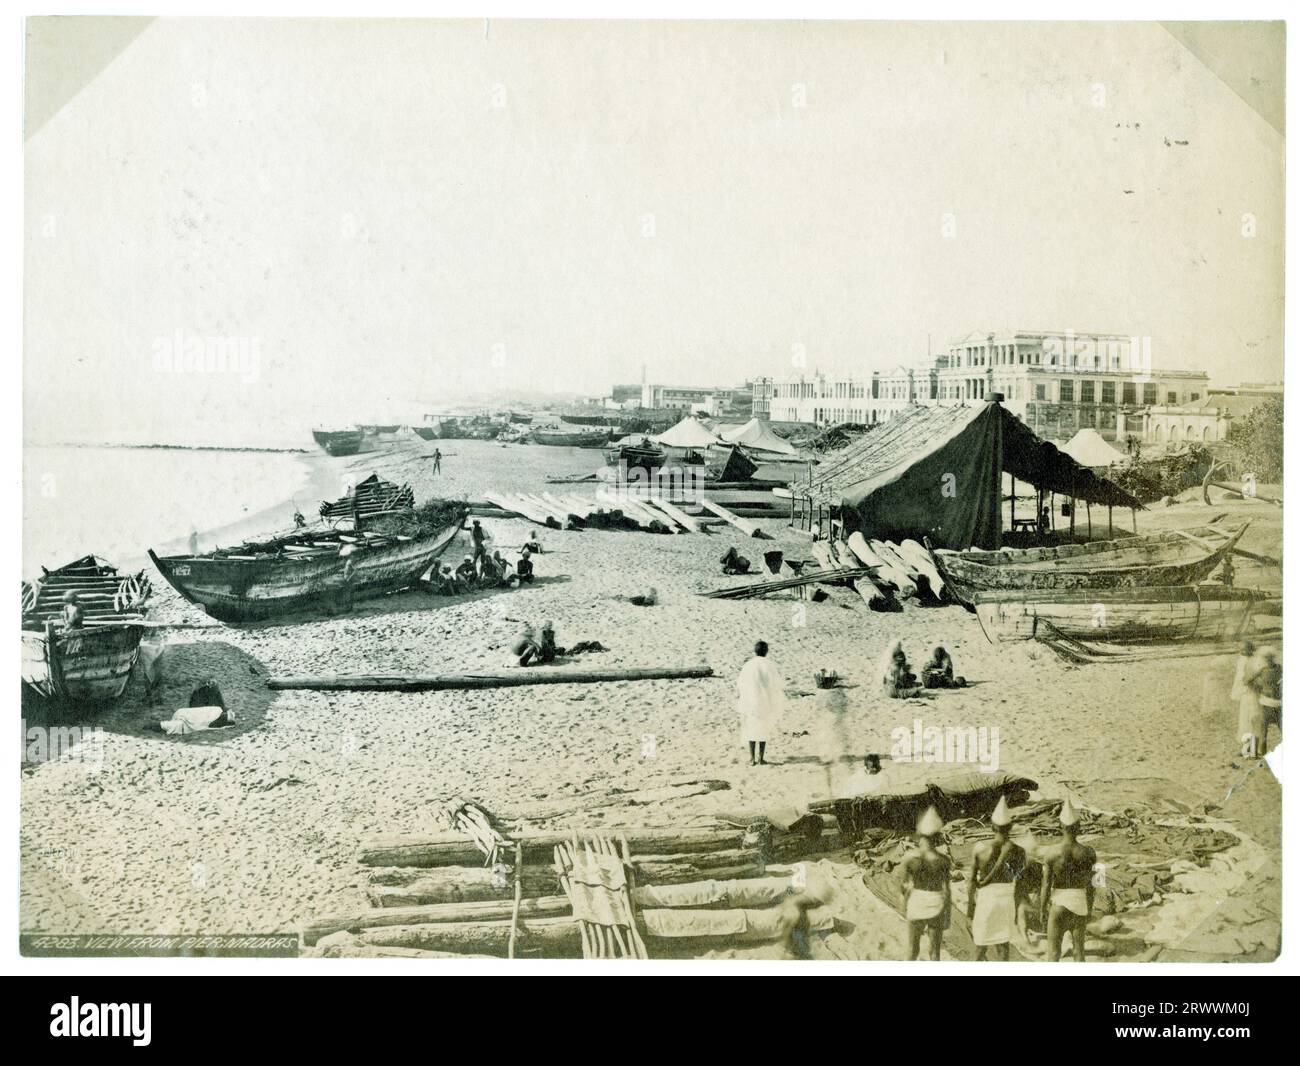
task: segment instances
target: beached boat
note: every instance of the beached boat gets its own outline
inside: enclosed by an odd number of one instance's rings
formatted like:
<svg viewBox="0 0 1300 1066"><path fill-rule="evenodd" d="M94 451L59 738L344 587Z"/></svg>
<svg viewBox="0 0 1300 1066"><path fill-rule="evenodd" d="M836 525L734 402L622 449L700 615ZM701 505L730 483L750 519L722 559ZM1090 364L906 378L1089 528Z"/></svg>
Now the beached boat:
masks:
<svg viewBox="0 0 1300 1066"><path fill-rule="evenodd" d="M612 448L605 452L606 465L615 466L625 462L629 469L638 468L645 470L657 469L664 464L666 457L664 450L649 444L643 445L628 445Z"/></svg>
<svg viewBox="0 0 1300 1066"><path fill-rule="evenodd" d="M93 703L117 699L124 691L137 658L145 620L145 607L152 588L146 574L119 575L115 568L89 555L22 585L21 679L29 689L45 699ZM63 596L74 591L82 610L82 627L70 630L62 625Z"/></svg>
<svg viewBox="0 0 1300 1066"><path fill-rule="evenodd" d="M531 424L533 417L532 415L523 414L512 411L509 414L509 421L513 424L527 425Z"/></svg>
<svg viewBox="0 0 1300 1066"><path fill-rule="evenodd" d="M414 433L422 439L427 441L431 441L437 438L436 430L430 426L412 426L411 428Z"/></svg>
<svg viewBox="0 0 1300 1066"><path fill-rule="evenodd" d="M529 435L534 444L575 447L601 447L609 441L609 433L604 430L569 432L554 430L550 431L534 429Z"/></svg>
<svg viewBox="0 0 1300 1066"><path fill-rule="evenodd" d="M1210 525L1123 539L1046 547L995 551L931 551L938 572L958 600L972 605L980 592L989 591L1151 588L1196 584L1210 576L1237 544L1248 527L1249 521L1235 530Z"/></svg>
<svg viewBox="0 0 1300 1066"><path fill-rule="evenodd" d="M1164 643L1189 640L1235 640L1244 633L1255 605L1267 597L1257 591L1210 584L1167 587L1064 590L992 591L976 594L974 607L985 635L993 643L1024 640L1061 635L1079 640L1121 644L1138 643Z"/></svg>
<svg viewBox="0 0 1300 1066"><path fill-rule="evenodd" d="M313 437L317 445L321 447L326 453L332 456L347 456L356 454L360 451L364 436L361 430L357 429L331 431L323 430L313 430Z"/></svg>
<svg viewBox="0 0 1300 1066"><path fill-rule="evenodd" d="M159 556L150 549L149 555L161 573L182 596L222 622L247 622L315 609L346 610L354 600L395 591L415 583L450 545L464 524L465 507L435 501L411 512L388 516L381 531L301 530L265 541L198 555Z"/></svg>

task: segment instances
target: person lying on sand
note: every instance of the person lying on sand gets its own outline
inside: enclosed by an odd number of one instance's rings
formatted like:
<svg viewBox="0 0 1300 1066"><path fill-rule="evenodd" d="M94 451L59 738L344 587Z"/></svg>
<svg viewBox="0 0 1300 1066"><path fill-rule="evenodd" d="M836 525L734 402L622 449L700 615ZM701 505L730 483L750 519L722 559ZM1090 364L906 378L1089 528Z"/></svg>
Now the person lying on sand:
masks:
<svg viewBox="0 0 1300 1066"><path fill-rule="evenodd" d="M640 606L655 606L657 603L657 588L651 587L647 593L634 595L628 598L632 604Z"/></svg>
<svg viewBox="0 0 1300 1066"><path fill-rule="evenodd" d="M966 679L962 676L954 676L954 666L951 656L941 645L934 649L931 659L922 668L921 680L926 688L966 688Z"/></svg>

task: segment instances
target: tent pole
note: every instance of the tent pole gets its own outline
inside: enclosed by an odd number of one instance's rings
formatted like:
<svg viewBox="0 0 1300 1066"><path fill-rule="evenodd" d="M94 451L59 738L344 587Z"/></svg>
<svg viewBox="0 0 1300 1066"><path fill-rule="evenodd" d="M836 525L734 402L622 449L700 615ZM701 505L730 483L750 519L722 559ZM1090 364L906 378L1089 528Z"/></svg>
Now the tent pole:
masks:
<svg viewBox="0 0 1300 1066"><path fill-rule="evenodd" d="M1092 541L1092 531L1090 509L1090 501L1085 501L1087 521L1087 532L1088 540Z"/></svg>
<svg viewBox="0 0 1300 1066"><path fill-rule="evenodd" d="M1108 539L1113 539L1113 505L1108 504Z"/></svg>
<svg viewBox="0 0 1300 1066"><path fill-rule="evenodd" d="M1136 535L1138 531L1137 520L1137 512L1135 507L1131 509L1132 512L1133 530Z"/></svg>
<svg viewBox="0 0 1300 1066"><path fill-rule="evenodd" d="M1014 474L1011 477L1011 508L1010 512L1011 520L1011 526L1014 533L1015 528L1015 515L1016 493L1016 484Z"/></svg>
<svg viewBox="0 0 1300 1066"><path fill-rule="evenodd" d="M1076 499L1072 494L1071 499L1071 505L1070 524L1069 531L1072 540L1075 534L1075 517Z"/></svg>
<svg viewBox="0 0 1300 1066"><path fill-rule="evenodd" d="M1049 528L1051 533L1055 535L1055 522L1056 518L1055 505L1055 494L1053 489L1049 496Z"/></svg>

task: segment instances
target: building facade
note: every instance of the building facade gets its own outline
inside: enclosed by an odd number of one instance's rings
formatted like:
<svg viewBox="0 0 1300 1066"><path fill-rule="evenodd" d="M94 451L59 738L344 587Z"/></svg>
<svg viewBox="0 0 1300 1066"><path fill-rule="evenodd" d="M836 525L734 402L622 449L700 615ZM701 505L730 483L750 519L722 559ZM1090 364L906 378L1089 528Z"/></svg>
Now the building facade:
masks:
<svg viewBox="0 0 1300 1066"><path fill-rule="evenodd" d="M1157 370L1152 366L1149 340L1114 334L1078 334L1068 331L997 331L962 336L924 367L900 367L862 377L833 377L821 374L797 375L773 385L771 419L826 424L848 421L872 424L886 419L908 403L937 404L979 401L999 392L1005 405L1042 438L1066 440L1081 428L1091 428L1110 441L1146 435L1146 411L1153 406L1195 404L1208 394L1208 377L1204 372Z"/></svg>
<svg viewBox="0 0 1300 1066"><path fill-rule="evenodd" d="M1186 441L1209 443L1225 440L1233 423L1264 402L1281 397L1280 392L1216 392L1195 403L1153 406L1146 412L1143 439L1152 444L1174 444Z"/></svg>

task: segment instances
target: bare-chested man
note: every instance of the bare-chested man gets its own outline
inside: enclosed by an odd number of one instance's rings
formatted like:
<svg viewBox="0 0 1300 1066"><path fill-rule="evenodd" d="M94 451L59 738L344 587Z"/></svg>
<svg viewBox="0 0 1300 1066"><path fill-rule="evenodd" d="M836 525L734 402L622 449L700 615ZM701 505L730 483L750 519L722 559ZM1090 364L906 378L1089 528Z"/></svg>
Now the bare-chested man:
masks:
<svg viewBox="0 0 1300 1066"><path fill-rule="evenodd" d="M1059 961L1064 934L1068 930L1072 937L1074 961L1082 963L1085 958L1086 929L1094 901L1093 869L1096 862L1095 850L1078 842L1077 829L1080 819L1068 797L1063 804L1060 815L1064 838L1062 842L1048 850L1043 857L1043 876L1040 903L1041 914L1047 931L1048 961Z"/></svg>
<svg viewBox="0 0 1300 1066"><path fill-rule="evenodd" d="M1026 851L1010 839L1011 816L1004 795L999 801L991 816L994 838L977 845L973 853L968 881L967 916L971 923L972 938L976 946L976 961L985 961L991 946L995 960L1007 961L1012 932L1020 902L1022 879L1027 863Z"/></svg>
<svg viewBox="0 0 1300 1066"><path fill-rule="evenodd" d="M951 859L936 849L934 838L943 830L943 822L932 805L923 814L917 825L918 851L906 859L902 866L902 885L906 918L908 922L909 948L908 961L915 961L919 954L922 932L928 934L931 961L939 961L943 932L948 926L951 907L950 881Z"/></svg>

